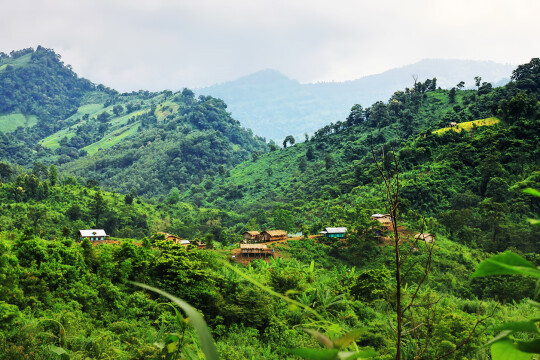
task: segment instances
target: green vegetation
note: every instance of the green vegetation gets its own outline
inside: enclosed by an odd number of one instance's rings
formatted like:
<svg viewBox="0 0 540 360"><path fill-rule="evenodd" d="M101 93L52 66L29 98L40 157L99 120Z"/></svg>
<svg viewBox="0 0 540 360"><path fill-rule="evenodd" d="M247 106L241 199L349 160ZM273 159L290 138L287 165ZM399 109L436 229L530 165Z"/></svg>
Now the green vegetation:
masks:
<svg viewBox="0 0 540 360"><path fill-rule="evenodd" d="M37 119L34 115L26 116L20 113L15 113L7 115L0 115L0 132L11 132L17 129L19 126L24 127L29 127L33 126L37 124Z"/></svg>
<svg viewBox="0 0 540 360"><path fill-rule="evenodd" d="M124 94L92 86L71 99L69 112L61 105L54 126L37 112L37 125L0 135L0 285L0 359L126 359L275 359L360 357L377 359L500 358L507 350L526 357L537 341L537 292L535 284L540 262L537 219L540 203L530 188L540 188L538 158L540 59L515 69L512 83L498 89L481 82L476 90L441 91L430 78L367 108L354 104L348 118L320 129L302 144L289 137L282 148L256 137L228 115L224 101L210 97L195 98L192 91ZM275 259L246 261L237 253L243 230L284 229L290 233L302 231L303 237L273 244ZM395 196L398 245L370 214L387 213L375 158L388 177L399 174L399 196ZM346 241L307 237L329 226L348 227ZM114 241L98 243L77 239L80 229L105 229ZM166 232L207 245L205 250L168 241L155 233ZM474 124L474 131L437 131L452 122ZM25 70L42 50L10 55L6 62L31 54L29 62L12 71ZM419 231L435 235L435 242L413 241ZM404 326L399 343L393 328L399 323ZM477 118L494 124L480 127ZM402 275L398 283L394 278L398 268ZM52 115L54 106L44 106Z"/></svg>
<svg viewBox="0 0 540 360"><path fill-rule="evenodd" d="M433 132L435 134L440 135L450 130L458 132L462 130L470 131L476 127L493 125L499 123L499 119L493 117L490 118L484 119L466 122L461 123L455 126L439 129Z"/></svg>

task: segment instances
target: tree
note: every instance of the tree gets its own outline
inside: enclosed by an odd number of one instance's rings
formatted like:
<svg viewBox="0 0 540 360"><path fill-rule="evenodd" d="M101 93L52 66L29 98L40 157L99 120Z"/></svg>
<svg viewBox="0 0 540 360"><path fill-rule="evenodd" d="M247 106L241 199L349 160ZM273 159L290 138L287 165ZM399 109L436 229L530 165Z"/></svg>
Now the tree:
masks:
<svg viewBox="0 0 540 360"><path fill-rule="evenodd" d="M350 126L357 125L361 123L365 120L365 115L364 110L360 104L355 104L351 109L349 116L347 118L347 125Z"/></svg>
<svg viewBox="0 0 540 360"><path fill-rule="evenodd" d="M326 154L324 158L325 163L325 167L328 171L335 163L335 161L332 155L330 154Z"/></svg>
<svg viewBox="0 0 540 360"><path fill-rule="evenodd" d="M449 103L455 103L456 101L456 89L454 86L449 92Z"/></svg>
<svg viewBox="0 0 540 360"><path fill-rule="evenodd" d="M55 186L57 184L58 180L58 172L54 164L50 166L49 171L49 181L51 186Z"/></svg>
<svg viewBox="0 0 540 360"><path fill-rule="evenodd" d="M37 234L38 225L47 218L47 209L44 205L40 204L38 204L38 205L30 207L28 213L27 212L27 217L31 222L33 226L34 232L34 234Z"/></svg>
<svg viewBox="0 0 540 360"><path fill-rule="evenodd" d="M115 105L113 108L113 112L117 118L121 113L123 113L124 109L125 108L121 105Z"/></svg>
<svg viewBox="0 0 540 360"><path fill-rule="evenodd" d="M287 147L287 143L291 144L289 145L293 145L295 144L295 140L293 136L292 135L288 135L284 140L283 143L283 147L285 148Z"/></svg>
<svg viewBox="0 0 540 360"><path fill-rule="evenodd" d="M300 171L303 172L306 170L307 166L307 161L305 156L301 156L299 160L298 166Z"/></svg>
<svg viewBox="0 0 540 360"><path fill-rule="evenodd" d="M33 173L36 177L41 179L46 178L47 178L49 174L48 169L44 164L37 162L34 163Z"/></svg>
<svg viewBox="0 0 540 360"><path fill-rule="evenodd" d="M96 191L92 200L90 204L90 211L95 220L95 227L98 228L99 226L99 220L101 216L101 215L105 213L107 204L100 191Z"/></svg>
<svg viewBox="0 0 540 360"><path fill-rule="evenodd" d="M520 89L527 90L532 92L538 90L540 87L540 58L533 58L529 63L520 65L513 71L511 79L516 81L516 86Z"/></svg>
<svg viewBox="0 0 540 360"><path fill-rule="evenodd" d="M482 78L480 76L476 76L474 77L475 83L475 84L477 87L478 88L480 87Z"/></svg>

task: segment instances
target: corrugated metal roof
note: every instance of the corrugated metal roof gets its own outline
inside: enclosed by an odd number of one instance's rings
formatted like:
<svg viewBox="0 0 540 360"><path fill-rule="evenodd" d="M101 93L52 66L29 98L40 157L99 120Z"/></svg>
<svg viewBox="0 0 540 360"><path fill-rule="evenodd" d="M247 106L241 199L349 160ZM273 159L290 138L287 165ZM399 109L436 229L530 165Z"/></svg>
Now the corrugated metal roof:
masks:
<svg viewBox="0 0 540 360"><path fill-rule="evenodd" d="M347 229L346 227L338 227L332 228L329 227L325 228L325 230L326 232L331 234L332 233L344 233L348 230Z"/></svg>
<svg viewBox="0 0 540 360"><path fill-rule="evenodd" d="M99 237L110 236L106 234L105 230L101 229L89 229L85 230L79 230L80 233L82 237Z"/></svg>
<svg viewBox="0 0 540 360"><path fill-rule="evenodd" d="M182 240L181 239L180 244L185 245L191 244L190 243L190 241L188 240Z"/></svg>

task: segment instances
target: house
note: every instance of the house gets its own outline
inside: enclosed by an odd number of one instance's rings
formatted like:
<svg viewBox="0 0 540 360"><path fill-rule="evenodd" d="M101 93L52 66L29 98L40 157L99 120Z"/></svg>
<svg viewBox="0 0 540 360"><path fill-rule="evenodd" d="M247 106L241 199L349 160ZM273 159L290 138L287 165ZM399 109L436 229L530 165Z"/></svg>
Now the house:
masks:
<svg viewBox="0 0 540 360"><path fill-rule="evenodd" d="M79 230L80 238L78 239L82 240L86 239L85 238L91 241L96 241L107 240L109 237L103 229L89 229L85 230Z"/></svg>
<svg viewBox="0 0 540 360"><path fill-rule="evenodd" d="M328 227L319 233L325 237L328 238L344 238L347 231L347 227Z"/></svg>
<svg viewBox="0 0 540 360"><path fill-rule="evenodd" d="M457 125L457 123L455 122L450 122L449 125L449 127L456 127Z"/></svg>
<svg viewBox="0 0 540 360"><path fill-rule="evenodd" d="M390 214L373 214L372 217L372 219L377 221L383 226L388 229L391 229L392 227L392 218Z"/></svg>
<svg viewBox="0 0 540 360"><path fill-rule="evenodd" d="M435 236L429 233L418 233L413 237L417 240L422 240L426 242L426 243L430 243L435 241Z"/></svg>
<svg viewBox="0 0 540 360"><path fill-rule="evenodd" d="M257 240L260 234L259 231L247 231L243 233L243 238L246 240Z"/></svg>
<svg viewBox="0 0 540 360"><path fill-rule="evenodd" d="M267 230L269 231L264 231L259 235L258 240L263 242L272 241L284 240L288 238L288 233L282 230Z"/></svg>
<svg viewBox="0 0 540 360"><path fill-rule="evenodd" d="M190 241L188 240L180 240L180 244L183 245L188 246L186 245L190 245Z"/></svg>
<svg viewBox="0 0 540 360"><path fill-rule="evenodd" d="M157 232L156 235L163 235L165 239L165 240L169 241L173 241L175 243L181 243L183 240L179 237L168 233L162 232Z"/></svg>
<svg viewBox="0 0 540 360"><path fill-rule="evenodd" d="M242 256L253 257L259 257L274 256L274 249L269 249L266 245L262 244L240 244L240 247Z"/></svg>

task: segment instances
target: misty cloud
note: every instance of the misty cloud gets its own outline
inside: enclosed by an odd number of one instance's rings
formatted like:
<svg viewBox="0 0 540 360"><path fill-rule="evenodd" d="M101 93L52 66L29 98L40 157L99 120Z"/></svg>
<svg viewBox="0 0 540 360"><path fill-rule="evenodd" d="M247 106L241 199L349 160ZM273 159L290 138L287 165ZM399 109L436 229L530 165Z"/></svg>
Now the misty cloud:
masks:
<svg viewBox="0 0 540 360"><path fill-rule="evenodd" d="M157 90L199 87L229 80L266 68L274 68L292 78L305 82L354 79L428 58L453 58L487 60L505 63L523 63L540 54L540 44L537 40L540 28L537 16L540 11L540 3L532 0L516 0L511 2L496 0L437 2L426 0L406 1L253 1L228 1L206 0L196 2L167 0L95 1L38 1L22 0L3 3L3 20L0 24L0 51L8 52L15 49L40 45L54 49L61 54L65 63L71 64L77 73L93 81L124 91L143 89Z"/></svg>

